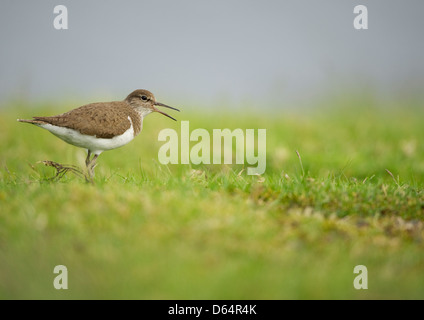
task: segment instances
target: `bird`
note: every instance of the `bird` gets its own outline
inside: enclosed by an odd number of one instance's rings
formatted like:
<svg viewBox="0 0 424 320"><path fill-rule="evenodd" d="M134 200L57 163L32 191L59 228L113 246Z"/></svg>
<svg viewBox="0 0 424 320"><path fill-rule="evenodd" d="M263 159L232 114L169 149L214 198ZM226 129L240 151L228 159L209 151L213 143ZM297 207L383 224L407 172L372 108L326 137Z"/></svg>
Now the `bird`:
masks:
<svg viewBox="0 0 424 320"><path fill-rule="evenodd" d="M155 96L150 91L143 89L137 89L129 94L123 101L101 102L87 104L62 114L44 117L36 116L29 120L25 119L16 119L20 122L32 124L47 130L69 144L82 148L87 149L87 156L85 162L89 178L92 180L94 176L94 169L97 164L97 159L102 152L118 148L127 144L135 138L142 130L144 117L153 112L157 112L176 121L176 119L156 107L163 107L178 111L180 110L156 101Z"/></svg>

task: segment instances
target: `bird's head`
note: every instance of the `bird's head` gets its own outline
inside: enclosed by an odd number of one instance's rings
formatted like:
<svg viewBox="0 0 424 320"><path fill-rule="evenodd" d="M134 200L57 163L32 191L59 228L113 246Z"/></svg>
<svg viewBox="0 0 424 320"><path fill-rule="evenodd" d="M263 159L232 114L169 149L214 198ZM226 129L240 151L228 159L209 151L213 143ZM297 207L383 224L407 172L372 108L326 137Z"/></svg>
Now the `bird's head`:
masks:
<svg viewBox="0 0 424 320"><path fill-rule="evenodd" d="M176 119L162 111L157 108L159 106L164 107L178 111L178 109L171 107L159 102L157 102L154 96L150 91L142 89L138 89L129 94L125 100L131 106L141 113L143 117L152 112L157 112L162 114L176 121Z"/></svg>

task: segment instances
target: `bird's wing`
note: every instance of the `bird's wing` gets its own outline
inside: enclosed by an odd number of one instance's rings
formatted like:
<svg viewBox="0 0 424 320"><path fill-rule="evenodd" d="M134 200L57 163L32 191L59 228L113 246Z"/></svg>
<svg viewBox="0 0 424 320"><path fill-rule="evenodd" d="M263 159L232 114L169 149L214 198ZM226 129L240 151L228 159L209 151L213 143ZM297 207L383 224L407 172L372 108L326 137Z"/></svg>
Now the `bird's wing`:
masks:
<svg viewBox="0 0 424 320"><path fill-rule="evenodd" d="M109 139L122 134L131 127L131 122L128 118L128 114L134 111L129 107L122 105L122 102L111 102L109 103L95 103L82 106L60 115L48 117L34 117L35 120L54 125L68 128L76 130L82 134L91 135L101 138Z"/></svg>

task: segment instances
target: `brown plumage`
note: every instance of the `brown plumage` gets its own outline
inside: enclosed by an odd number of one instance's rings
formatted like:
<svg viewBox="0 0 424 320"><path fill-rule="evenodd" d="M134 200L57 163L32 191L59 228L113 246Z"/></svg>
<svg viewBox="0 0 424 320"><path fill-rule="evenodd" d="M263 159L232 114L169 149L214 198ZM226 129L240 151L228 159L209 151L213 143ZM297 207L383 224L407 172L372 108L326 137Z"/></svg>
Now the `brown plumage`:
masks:
<svg viewBox="0 0 424 320"><path fill-rule="evenodd" d="M59 115L47 117L33 117L34 120L24 121L36 124L45 123L76 130L82 134L90 135L102 138L109 139L122 134L130 128L131 124L127 117L130 117L134 128L134 137L140 133L142 124L140 114L125 101L115 101L113 102L88 104Z"/></svg>

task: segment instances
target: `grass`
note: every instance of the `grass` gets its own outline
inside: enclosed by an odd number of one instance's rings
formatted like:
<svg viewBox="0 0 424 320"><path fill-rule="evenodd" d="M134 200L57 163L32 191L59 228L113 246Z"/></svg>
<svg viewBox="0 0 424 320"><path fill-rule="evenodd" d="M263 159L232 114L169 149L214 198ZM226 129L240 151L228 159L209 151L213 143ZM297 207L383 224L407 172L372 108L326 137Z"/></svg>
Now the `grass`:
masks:
<svg viewBox="0 0 424 320"><path fill-rule="evenodd" d="M68 172L59 182L49 180L55 173L54 169L36 162L47 160L83 166L85 152L67 144L42 129L16 122L16 118L55 114L76 107L70 104L55 108L25 109L17 103L9 103L0 112L0 299L111 299L372 299L424 299L424 128L422 124L424 109L419 103L383 109L370 100L335 100L315 111L291 112L233 114L223 111L182 111L178 119L190 121L190 129L241 128L267 128L267 170L262 176L248 176L242 165L160 165L156 155L163 142L156 141L159 131L164 128L179 130L179 124L157 114L148 116L140 136L124 148L103 153L99 158L94 186ZM355 265L365 265L368 270L368 290L355 290L353 285ZM68 270L68 290L53 289L55 265L65 265Z"/></svg>

